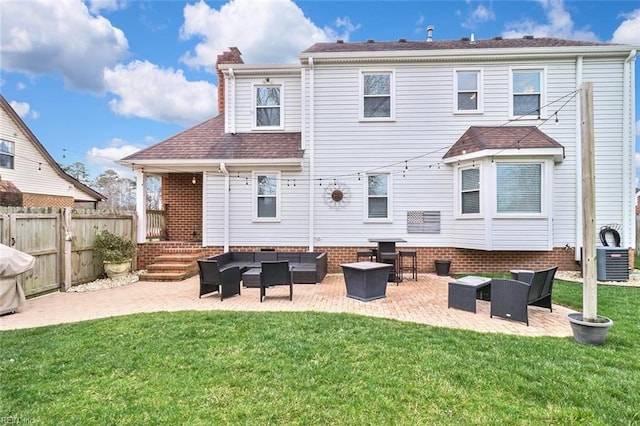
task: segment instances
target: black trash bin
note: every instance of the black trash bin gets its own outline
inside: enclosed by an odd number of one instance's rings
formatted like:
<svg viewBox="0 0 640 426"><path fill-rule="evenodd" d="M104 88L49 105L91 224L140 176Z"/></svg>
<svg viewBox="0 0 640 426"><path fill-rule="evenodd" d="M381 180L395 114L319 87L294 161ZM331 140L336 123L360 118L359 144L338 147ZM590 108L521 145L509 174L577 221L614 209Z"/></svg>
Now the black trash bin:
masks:
<svg viewBox="0 0 640 426"><path fill-rule="evenodd" d="M451 264L451 260L443 259L438 259L440 260L435 260L435 262L436 272L438 276L448 276L449 274Z"/></svg>

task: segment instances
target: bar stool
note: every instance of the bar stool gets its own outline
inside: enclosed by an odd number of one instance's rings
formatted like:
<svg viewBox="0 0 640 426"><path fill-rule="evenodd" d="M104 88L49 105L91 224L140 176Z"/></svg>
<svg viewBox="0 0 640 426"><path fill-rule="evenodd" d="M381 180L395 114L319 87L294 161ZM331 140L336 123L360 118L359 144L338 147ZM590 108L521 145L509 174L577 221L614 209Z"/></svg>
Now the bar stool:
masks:
<svg viewBox="0 0 640 426"><path fill-rule="evenodd" d="M402 278L404 278L405 271L410 271L413 279L417 281L417 254L416 250L411 250L403 249L399 251L399 265Z"/></svg>
<svg viewBox="0 0 640 426"><path fill-rule="evenodd" d="M372 249L359 249L361 250L357 250L357 259L358 263L362 259L369 261L375 261L375 257L374 250Z"/></svg>
<svg viewBox="0 0 640 426"><path fill-rule="evenodd" d="M384 253L380 253L380 262L385 263L393 265L389 272L389 281L392 281L396 283L397 286L402 279L401 275L399 272L399 257L398 253L382 252Z"/></svg>

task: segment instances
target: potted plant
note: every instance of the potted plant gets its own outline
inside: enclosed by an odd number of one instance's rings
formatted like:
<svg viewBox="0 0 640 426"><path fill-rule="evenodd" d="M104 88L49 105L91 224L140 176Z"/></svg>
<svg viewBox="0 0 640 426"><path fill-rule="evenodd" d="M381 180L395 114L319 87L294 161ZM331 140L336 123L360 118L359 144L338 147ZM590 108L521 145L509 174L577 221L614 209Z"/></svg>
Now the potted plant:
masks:
<svg viewBox="0 0 640 426"><path fill-rule="evenodd" d="M131 270L131 261L136 252L137 248L136 244L130 239L121 235L113 233L107 230L103 230L97 234L94 243L94 248L103 261L105 272L109 278L112 278L128 274Z"/></svg>

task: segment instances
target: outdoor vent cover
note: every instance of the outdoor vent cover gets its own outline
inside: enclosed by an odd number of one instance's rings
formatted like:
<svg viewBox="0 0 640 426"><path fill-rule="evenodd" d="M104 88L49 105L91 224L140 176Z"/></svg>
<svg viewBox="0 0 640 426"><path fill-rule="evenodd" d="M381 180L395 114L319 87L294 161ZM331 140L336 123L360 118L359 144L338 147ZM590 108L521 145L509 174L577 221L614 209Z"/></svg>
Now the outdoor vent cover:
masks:
<svg viewBox="0 0 640 426"><path fill-rule="evenodd" d="M597 280L602 281L628 281L629 277L629 255L627 249L610 247L598 247L596 251L597 257Z"/></svg>
<svg viewBox="0 0 640 426"><path fill-rule="evenodd" d="M413 233L440 234L441 211L407 211L407 233Z"/></svg>

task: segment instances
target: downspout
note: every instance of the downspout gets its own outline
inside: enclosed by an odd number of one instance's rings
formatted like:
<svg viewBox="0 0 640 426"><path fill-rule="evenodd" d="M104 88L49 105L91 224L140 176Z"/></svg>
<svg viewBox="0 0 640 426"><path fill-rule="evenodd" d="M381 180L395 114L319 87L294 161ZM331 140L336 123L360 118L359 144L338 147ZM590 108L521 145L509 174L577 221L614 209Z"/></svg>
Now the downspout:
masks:
<svg viewBox="0 0 640 426"><path fill-rule="evenodd" d="M315 228L315 207L314 203L315 195L315 169L314 122L314 68L313 57L308 57L309 69L309 130L308 134L309 140L309 145L308 147L309 155L309 230L308 241L309 251L314 252Z"/></svg>
<svg viewBox="0 0 640 426"><path fill-rule="evenodd" d="M221 162L219 167L224 176L224 187L223 216L224 214L223 223L223 238L224 252L229 252L229 217L230 219L229 210L229 202L230 198L229 194L230 188L230 182L229 173L226 167L225 163Z"/></svg>
<svg viewBox="0 0 640 426"><path fill-rule="evenodd" d="M582 248L583 244L582 237L582 228L583 218L581 213L582 199L582 163L578 157L582 151L581 128L581 112L580 97L576 95L575 123L576 145L575 149L576 161L576 179L575 190L576 196L575 201L576 205L575 242L574 258L576 262L582 262ZM576 59L576 88L579 88L583 82L583 57L579 55Z"/></svg>
<svg viewBox="0 0 640 426"><path fill-rule="evenodd" d="M635 187L635 170L634 163L630 154L634 149L633 126L635 114L635 106L631 101L631 93L634 93L634 67L631 62L635 60L637 51L633 48L624 63L623 74L623 121L622 125L623 133L622 137L623 141L623 147L622 176L628 180L623 184L623 196L622 221L624 225L623 229L629 229L630 233L624 232L621 247L631 247L635 248L635 222L632 210L634 206L632 194L636 193L631 189Z"/></svg>

